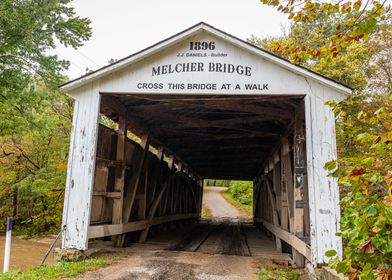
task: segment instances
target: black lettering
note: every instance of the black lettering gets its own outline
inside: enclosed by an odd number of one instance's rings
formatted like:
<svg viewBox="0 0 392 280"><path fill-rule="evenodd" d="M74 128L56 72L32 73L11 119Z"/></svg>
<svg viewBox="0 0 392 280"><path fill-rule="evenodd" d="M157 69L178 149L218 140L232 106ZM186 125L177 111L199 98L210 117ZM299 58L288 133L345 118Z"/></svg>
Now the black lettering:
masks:
<svg viewBox="0 0 392 280"><path fill-rule="evenodd" d="M240 75L244 74L244 67L240 65L239 64L236 68L236 72Z"/></svg>
<svg viewBox="0 0 392 280"><path fill-rule="evenodd" d="M176 63L175 70L177 72L181 72L182 70L182 64L178 63L177 65Z"/></svg>
<svg viewBox="0 0 392 280"><path fill-rule="evenodd" d="M245 75L247 76L251 76L251 67L245 67Z"/></svg>
<svg viewBox="0 0 392 280"><path fill-rule="evenodd" d="M168 72L168 68L167 70L168 66L169 65L165 65L161 66L162 68L162 74L167 74Z"/></svg>
<svg viewBox="0 0 392 280"><path fill-rule="evenodd" d="M152 76L159 75L161 74L161 68L159 65L157 68L153 67L152 70Z"/></svg>
<svg viewBox="0 0 392 280"><path fill-rule="evenodd" d="M195 63L191 63L191 72L196 72L197 70L196 71L197 67L196 69L197 64Z"/></svg>
<svg viewBox="0 0 392 280"><path fill-rule="evenodd" d="M187 84L187 89L190 90L215 90L217 89L217 85L215 84Z"/></svg>
<svg viewBox="0 0 392 280"><path fill-rule="evenodd" d="M182 73L183 72L189 72L189 63L183 63Z"/></svg>
<svg viewBox="0 0 392 280"><path fill-rule="evenodd" d="M209 72L214 72L215 70L215 64L213 63L209 63Z"/></svg>

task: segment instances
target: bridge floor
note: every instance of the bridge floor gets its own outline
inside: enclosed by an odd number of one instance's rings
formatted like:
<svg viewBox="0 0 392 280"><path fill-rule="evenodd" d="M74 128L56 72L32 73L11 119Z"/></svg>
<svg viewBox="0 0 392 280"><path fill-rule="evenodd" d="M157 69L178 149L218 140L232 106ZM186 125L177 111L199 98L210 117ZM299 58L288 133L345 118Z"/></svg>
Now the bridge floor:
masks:
<svg viewBox="0 0 392 280"><path fill-rule="evenodd" d="M288 255L277 253L273 241L263 234L260 230L248 223L241 223L237 220L227 219L221 219L212 221L205 221L195 224L169 229L165 232L157 233L142 244L136 243L126 248L113 248L109 242L105 252L120 257L119 261L114 265L81 275L77 279L169 279L173 280L202 279L208 280L217 279L221 280L256 279L257 272L260 264L269 264L273 261L286 264L289 260ZM90 248L95 248L94 244L90 244ZM104 244L100 242L100 247Z"/></svg>
<svg viewBox="0 0 392 280"><path fill-rule="evenodd" d="M177 251L199 252L209 254L236 255L241 256L251 256L274 260L289 260L288 255L277 252L274 241L269 238L260 230L249 223L242 223L236 219L218 219L211 221L203 221L197 224L192 225L158 234L149 238L146 243L149 244L160 244L165 249Z"/></svg>

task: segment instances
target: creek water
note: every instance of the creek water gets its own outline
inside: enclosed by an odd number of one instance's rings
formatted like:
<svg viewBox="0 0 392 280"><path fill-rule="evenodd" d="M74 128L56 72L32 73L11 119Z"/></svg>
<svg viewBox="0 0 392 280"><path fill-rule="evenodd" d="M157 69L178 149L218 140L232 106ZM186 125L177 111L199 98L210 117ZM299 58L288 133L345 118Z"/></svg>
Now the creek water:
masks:
<svg viewBox="0 0 392 280"><path fill-rule="evenodd" d="M39 266L41 260L50 246L50 241L46 242L41 242L30 240L24 240L16 237L12 237L11 248L11 252L10 269L18 269L25 270L32 267ZM3 270L3 259L4 255L5 237L0 235L0 272L4 271ZM53 250L49 255L44 264L54 264Z"/></svg>

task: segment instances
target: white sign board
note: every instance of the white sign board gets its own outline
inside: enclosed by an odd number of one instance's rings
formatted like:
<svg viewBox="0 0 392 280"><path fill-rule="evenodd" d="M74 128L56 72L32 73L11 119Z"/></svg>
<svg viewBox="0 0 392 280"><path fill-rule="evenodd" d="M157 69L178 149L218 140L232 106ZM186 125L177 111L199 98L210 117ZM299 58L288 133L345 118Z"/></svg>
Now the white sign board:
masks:
<svg viewBox="0 0 392 280"><path fill-rule="evenodd" d="M209 34L202 33L147 58L123 69L122 74L103 79L104 83L101 82L101 87L109 92L115 91L129 93L209 94L299 94L304 95L308 91L307 84L304 78L264 59L252 54ZM113 88L113 79L115 79L117 88ZM118 89L118 79L121 79L121 87Z"/></svg>

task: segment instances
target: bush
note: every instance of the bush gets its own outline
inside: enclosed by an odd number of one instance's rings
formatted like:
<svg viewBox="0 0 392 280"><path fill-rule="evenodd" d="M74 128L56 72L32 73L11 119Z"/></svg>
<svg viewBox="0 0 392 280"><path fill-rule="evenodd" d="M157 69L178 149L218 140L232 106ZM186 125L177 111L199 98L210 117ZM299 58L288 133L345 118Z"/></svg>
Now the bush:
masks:
<svg viewBox="0 0 392 280"><path fill-rule="evenodd" d="M231 196L242 204L247 205L252 205L253 187L253 182L249 181L231 181L229 187L229 192Z"/></svg>
<svg viewBox="0 0 392 280"><path fill-rule="evenodd" d="M340 139L340 157L337 161L333 161L326 164L326 168L331 172L330 176L338 178L341 192L344 196L341 200L342 212L339 235L343 238L345 244L343 260L339 258L334 251L329 251L326 255L331 258L330 265L338 271L349 275L349 279L378 279L383 280L392 279L392 144L392 97L383 95L374 95L369 98L352 98L340 104L335 106L335 112L339 117L338 128L337 132Z"/></svg>

